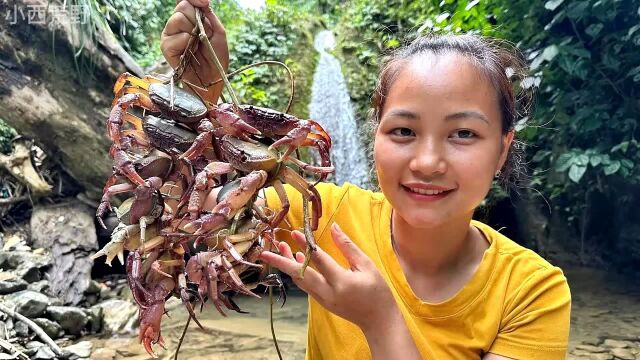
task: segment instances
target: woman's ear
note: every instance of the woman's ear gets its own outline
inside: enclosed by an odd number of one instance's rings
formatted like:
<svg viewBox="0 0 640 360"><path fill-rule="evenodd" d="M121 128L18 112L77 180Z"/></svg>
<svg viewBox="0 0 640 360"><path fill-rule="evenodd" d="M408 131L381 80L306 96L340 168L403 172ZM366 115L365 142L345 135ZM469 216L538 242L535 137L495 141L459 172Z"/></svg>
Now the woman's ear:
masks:
<svg viewBox="0 0 640 360"><path fill-rule="evenodd" d="M503 167L508 157L509 151L514 138L515 130L510 130L510 131L503 135L502 138L502 148L500 157L498 165L496 172L501 170Z"/></svg>

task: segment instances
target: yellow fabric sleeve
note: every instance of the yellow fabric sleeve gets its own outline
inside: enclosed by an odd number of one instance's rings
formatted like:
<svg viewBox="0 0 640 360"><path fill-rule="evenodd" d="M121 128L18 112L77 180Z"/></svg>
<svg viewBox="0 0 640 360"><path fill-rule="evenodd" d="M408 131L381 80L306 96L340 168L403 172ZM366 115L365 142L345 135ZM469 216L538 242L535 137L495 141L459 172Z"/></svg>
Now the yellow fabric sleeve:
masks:
<svg viewBox="0 0 640 360"><path fill-rule="evenodd" d="M541 269L529 276L511 296L505 300L505 307L498 335L491 346L489 352L516 359L565 359L569 333L570 321L571 296L566 279L558 267Z"/></svg>

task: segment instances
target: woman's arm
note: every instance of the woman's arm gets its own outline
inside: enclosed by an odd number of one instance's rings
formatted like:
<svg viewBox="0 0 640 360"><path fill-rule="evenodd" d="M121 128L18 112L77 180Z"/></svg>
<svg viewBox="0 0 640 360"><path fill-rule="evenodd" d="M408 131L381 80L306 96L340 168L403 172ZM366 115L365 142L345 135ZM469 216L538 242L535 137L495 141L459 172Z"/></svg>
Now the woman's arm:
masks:
<svg viewBox="0 0 640 360"><path fill-rule="evenodd" d="M388 286L373 263L342 231L335 222L331 228L331 235L337 247L349 262L350 269L343 268L319 247L310 257L315 268L307 268L302 279L298 273L306 257L300 252L293 254L289 245L283 242L278 244L279 254L268 252L262 253L261 259L291 276L294 282L329 311L359 326L365 335L371 352L374 359L389 359L393 358L410 359L422 359L396 302ZM305 237L300 231L293 231L292 236L302 249L306 246Z"/></svg>

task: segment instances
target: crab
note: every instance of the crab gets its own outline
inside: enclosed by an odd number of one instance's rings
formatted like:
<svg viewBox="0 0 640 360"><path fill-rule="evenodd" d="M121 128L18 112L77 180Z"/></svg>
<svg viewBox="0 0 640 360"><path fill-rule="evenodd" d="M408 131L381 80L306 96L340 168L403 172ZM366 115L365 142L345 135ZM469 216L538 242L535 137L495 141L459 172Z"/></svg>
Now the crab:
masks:
<svg viewBox="0 0 640 360"><path fill-rule="evenodd" d="M258 143L248 135L260 135L276 140L269 146L269 150L282 146L288 146L280 158L283 159L287 157L296 149L302 146L310 146L318 148L322 167L331 167L329 152L331 145L331 138L319 124L312 120L301 120L291 115L260 107L248 105L241 105L236 111L232 104L222 104L210 110L210 117L218 120L222 127L220 136L225 135L230 135L250 143ZM183 154L181 158L193 159L201 153L210 141L209 137L195 140L190 149ZM210 136L216 131L213 127L201 129ZM322 173L320 180L324 180L327 174ZM240 126L234 124L243 124Z"/></svg>

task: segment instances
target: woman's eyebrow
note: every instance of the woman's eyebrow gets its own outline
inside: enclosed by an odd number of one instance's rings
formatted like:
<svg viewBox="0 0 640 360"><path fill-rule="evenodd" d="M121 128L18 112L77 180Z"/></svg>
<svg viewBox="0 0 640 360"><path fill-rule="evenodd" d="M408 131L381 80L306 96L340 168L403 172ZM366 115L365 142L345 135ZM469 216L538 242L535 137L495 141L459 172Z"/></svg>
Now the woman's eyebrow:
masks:
<svg viewBox="0 0 640 360"><path fill-rule="evenodd" d="M384 115L385 119L387 117L398 117L405 118L409 120L414 120L419 119L419 115L411 111L403 109L394 109Z"/></svg>
<svg viewBox="0 0 640 360"><path fill-rule="evenodd" d="M489 120L484 115L480 113L475 111L470 110L468 111L463 111L450 114L445 117L445 120L453 120L465 118L475 118L483 121L489 124Z"/></svg>

